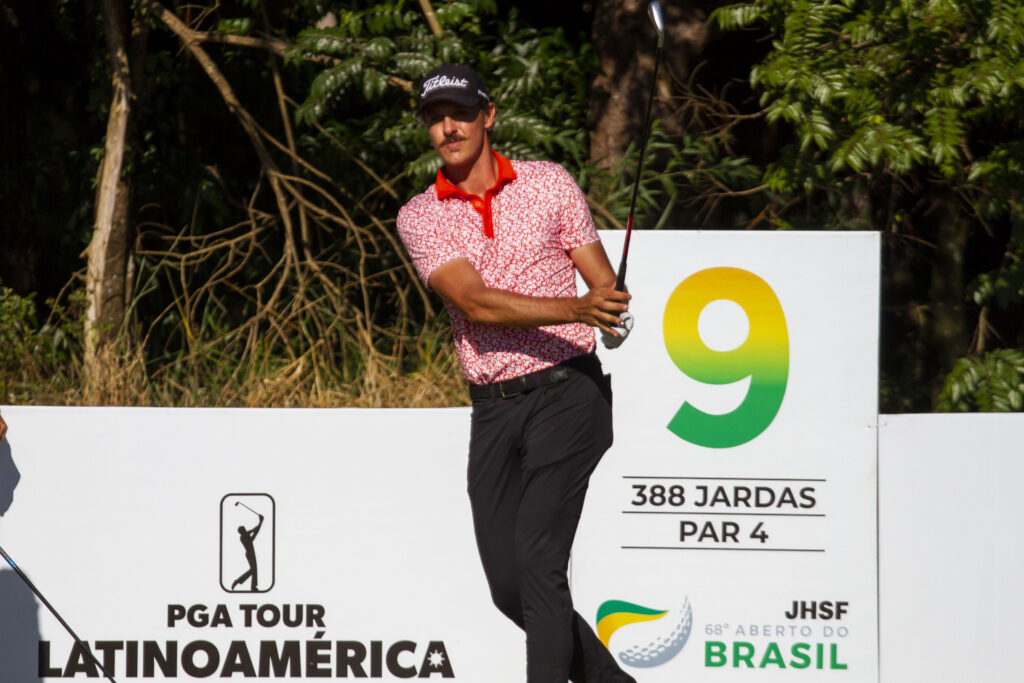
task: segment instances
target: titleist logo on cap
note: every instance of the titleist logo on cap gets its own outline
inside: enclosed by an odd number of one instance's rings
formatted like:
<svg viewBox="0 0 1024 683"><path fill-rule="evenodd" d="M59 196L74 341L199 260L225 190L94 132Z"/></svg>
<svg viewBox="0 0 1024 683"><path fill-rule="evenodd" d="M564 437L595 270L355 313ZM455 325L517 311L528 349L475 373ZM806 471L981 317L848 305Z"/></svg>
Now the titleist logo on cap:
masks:
<svg viewBox="0 0 1024 683"><path fill-rule="evenodd" d="M422 87L422 95L426 95L433 90L444 87L450 87L465 88L469 86L469 79L461 78L452 78L442 74L433 77L423 82Z"/></svg>
<svg viewBox="0 0 1024 683"><path fill-rule="evenodd" d="M422 113L424 106L434 102L445 101L468 107L477 106L483 103L490 103L490 98L486 92L486 88L480 76L467 65L457 64L443 64L425 75L418 88L419 94L418 112Z"/></svg>

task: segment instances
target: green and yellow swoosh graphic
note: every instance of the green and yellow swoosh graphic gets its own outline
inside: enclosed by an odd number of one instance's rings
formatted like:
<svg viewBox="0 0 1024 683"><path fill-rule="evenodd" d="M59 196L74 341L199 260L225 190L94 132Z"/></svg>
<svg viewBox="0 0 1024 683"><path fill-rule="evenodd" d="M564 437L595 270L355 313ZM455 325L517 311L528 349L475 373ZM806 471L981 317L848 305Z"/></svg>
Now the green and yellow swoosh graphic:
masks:
<svg viewBox="0 0 1024 683"><path fill-rule="evenodd" d="M597 612L597 634L602 643L607 647L614 632L623 626L634 623L657 620L665 616L668 611L652 609L624 601L611 600L602 603Z"/></svg>

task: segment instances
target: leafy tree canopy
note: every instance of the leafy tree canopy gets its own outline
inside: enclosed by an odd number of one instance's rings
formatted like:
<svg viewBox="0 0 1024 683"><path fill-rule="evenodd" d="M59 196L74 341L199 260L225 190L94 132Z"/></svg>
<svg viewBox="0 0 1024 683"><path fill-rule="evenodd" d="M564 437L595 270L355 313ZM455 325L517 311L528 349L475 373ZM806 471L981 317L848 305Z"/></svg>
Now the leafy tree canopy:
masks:
<svg viewBox="0 0 1024 683"><path fill-rule="evenodd" d="M424 127L413 117L414 84L431 69L444 62L466 62L488 76L490 90L501 107L493 144L504 152L521 159L552 158L578 173L587 162L587 86L597 65L591 48L574 49L561 29L537 29L521 23L514 9L505 22L495 23L496 4L489 0L438 2L433 5L442 33L436 37L423 19L418 3L395 0L357 9L333 8L337 18L335 26L307 29L298 35L292 58L334 61L317 75L295 117L302 123L328 125L355 144L369 151L367 132L379 143L371 148L398 168L407 165L412 187L419 189L430 180L441 162L428 143Z"/></svg>
<svg viewBox="0 0 1024 683"><path fill-rule="evenodd" d="M761 87L769 121L783 120L793 127L796 139L783 158L766 174L770 185L780 193L835 182L846 174L873 173L903 174L919 168L931 171L956 184L975 189L987 198L983 206L986 213L1016 211L1009 189L1022 181L1020 128L1016 125L1024 100L1024 5L1010 0L935 0L927 3L908 0L761 0L719 9L714 16L724 28L740 28L766 21L777 37L769 57L751 71L751 82Z"/></svg>

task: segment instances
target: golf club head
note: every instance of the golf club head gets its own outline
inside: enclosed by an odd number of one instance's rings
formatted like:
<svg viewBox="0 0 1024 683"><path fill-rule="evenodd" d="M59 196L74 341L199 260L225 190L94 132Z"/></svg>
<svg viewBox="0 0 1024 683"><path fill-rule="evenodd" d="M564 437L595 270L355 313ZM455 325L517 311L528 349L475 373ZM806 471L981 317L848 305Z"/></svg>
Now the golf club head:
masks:
<svg viewBox="0 0 1024 683"><path fill-rule="evenodd" d="M662 11L660 3L658 0L652 0L649 4L648 13L658 33L658 49L662 47L664 36L664 28Z"/></svg>

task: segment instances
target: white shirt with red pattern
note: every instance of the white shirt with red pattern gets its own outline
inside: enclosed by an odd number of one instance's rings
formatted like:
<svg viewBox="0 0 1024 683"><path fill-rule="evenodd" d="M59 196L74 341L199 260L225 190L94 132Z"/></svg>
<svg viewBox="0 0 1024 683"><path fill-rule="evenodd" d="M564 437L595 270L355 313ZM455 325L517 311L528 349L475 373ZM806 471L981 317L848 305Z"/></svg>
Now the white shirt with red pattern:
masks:
<svg viewBox="0 0 1024 683"><path fill-rule="evenodd" d="M401 208L397 221L398 232L422 281L427 284L435 269L454 258L467 258L488 287L539 297L576 297L576 268L568 252L600 240L581 190L565 169L552 162L511 161L496 154L501 173L498 184L488 192L490 202L458 192L440 173L436 182ZM446 301L459 359L466 379L476 385L502 381L543 369L596 348L593 328L580 322L533 328L471 323L459 309ZM489 208L493 238L485 236L484 212Z"/></svg>

